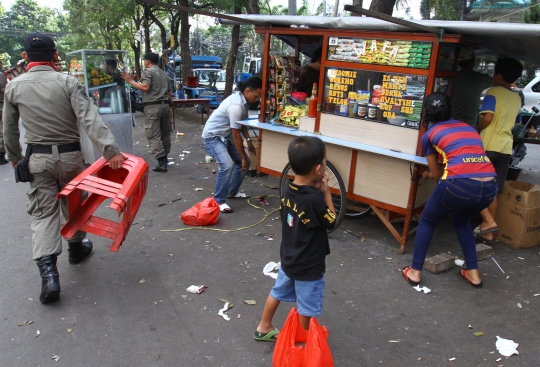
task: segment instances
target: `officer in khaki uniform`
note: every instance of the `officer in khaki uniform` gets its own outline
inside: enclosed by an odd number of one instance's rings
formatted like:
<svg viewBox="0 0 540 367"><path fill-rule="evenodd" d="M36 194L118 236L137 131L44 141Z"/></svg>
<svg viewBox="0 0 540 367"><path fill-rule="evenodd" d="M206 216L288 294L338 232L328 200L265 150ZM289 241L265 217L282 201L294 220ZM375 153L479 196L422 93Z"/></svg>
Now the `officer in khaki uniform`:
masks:
<svg viewBox="0 0 540 367"><path fill-rule="evenodd" d="M9 163L5 158L5 153L6 153L4 144L3 131L2 112L4 97L4 93L7 82L4 73L0 71L0 166ZM2 61L0 59L0 70L2 69L3 65Z"/></svg>
<svg viewBox="0 0 540 367"><path fill-rule="evenodd" d="M27 212L34 217L31 226L33 233L33 258L37 263L42 279L41 302L46 303L58 300L60 295L60 285L56 262L62 251L61 222L67 213L65 202L57 200L57 195L64 186L84 170L78 126L78 121L94 144L108 161L112 169L121 168L124 158L121 154L113 136L109 130L103 123L81 84L74 78L56 71L55 63L58 59L54 41L49 36L39 33L32 33L26 38L22 55L29 64L26 73L16 78L6 86L3 111L4 123L4 135L8 158L13 167L23 158L19 142L20 134L18 124L20 116L26 129L25 140L27 146L26 157L29 157L29 170L34 177L28 192ZM72 238L67 239L69 246L69 264L77 264L92 252L92 243L85 238L86 232L79 232Z"/></svg>
<svg viewBox="0 0 540 367"><path fill-rule="evenodd" d="M152 153L158 161L158 166L152 170L158 172L167 172L167 167L168 161L167 157L171 148L171 136L172 128L170 118L170 100L172 100L172 92L169 86L169 78L165 72L158 67L159 56L152 52L148 52L145 56L144 64L146 69L142 72L140 82L135 82L128 73L124 72L121 73L123 79L137 89L143 91L142 101L144 104L145 126L145 134L151 149Z"/></svg>

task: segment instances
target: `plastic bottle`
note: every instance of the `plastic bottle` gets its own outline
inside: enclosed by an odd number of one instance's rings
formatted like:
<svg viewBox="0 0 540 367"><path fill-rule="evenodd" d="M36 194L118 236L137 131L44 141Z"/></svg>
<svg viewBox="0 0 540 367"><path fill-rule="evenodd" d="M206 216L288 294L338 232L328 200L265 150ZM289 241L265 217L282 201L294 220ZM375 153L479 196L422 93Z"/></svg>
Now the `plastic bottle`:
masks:
<svg viewBox="0 0 540 367"><path fill-rule="evenodd" d="M118 110L117 113L123 113L125 112L124 107L123 95L122 94L121 87L117 87L117 92L116 90L117 96L117 106Z"/></svg>
<svg viewBox="0 0 540 367"><path fill-rule="evenodd" d="M535 135L537 135L537 131L536 131L534 126L531 126L529 132L529 138L534 139L538 136Z"/></svg>
<svg viewBox="0 0 540 367"><path fill-rule="evenodd" d="M312 94L309 100L308 111L308 117L312 117L312 118L316 117L318 100L317 95L317 82L313 84Z"/></svg>

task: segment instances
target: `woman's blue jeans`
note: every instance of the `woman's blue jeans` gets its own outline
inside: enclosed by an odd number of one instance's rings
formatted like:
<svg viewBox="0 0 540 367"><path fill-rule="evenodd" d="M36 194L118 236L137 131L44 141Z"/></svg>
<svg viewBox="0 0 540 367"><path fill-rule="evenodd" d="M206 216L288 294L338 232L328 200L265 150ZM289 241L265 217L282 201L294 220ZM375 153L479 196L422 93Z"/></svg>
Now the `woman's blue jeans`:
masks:
<svg viewBox="0 0 540 367"><path fill-rule="evenodd" d="M236 195L246 175L248 170L241 172L242 164L242 157L234 145L229 139L225 139L226 144L218 136L210 138L204 139L204 147L207 153L213 157L218 163L220 168L217 174L214 197L218 204L225 204L227 195L232 196Z"/></svg>
<svg viewBox="0 0 540 367"><path fill-rule="evenodd" d="M464 178L439 180L422 213L416 236L412 267L417 270L422 270L429 246L431 242L436 225L450 214L464 257L468 269L478 269L476 250L476 244L470 220L476 216L484 209L488 207L497 195L498 188L496 180L482 182Z"/></svg>

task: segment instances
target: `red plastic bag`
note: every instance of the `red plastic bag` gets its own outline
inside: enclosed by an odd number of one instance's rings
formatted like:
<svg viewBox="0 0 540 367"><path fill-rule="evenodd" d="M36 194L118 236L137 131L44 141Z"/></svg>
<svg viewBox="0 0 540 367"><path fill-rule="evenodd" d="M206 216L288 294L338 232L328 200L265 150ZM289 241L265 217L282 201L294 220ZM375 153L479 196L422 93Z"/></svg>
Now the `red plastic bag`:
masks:
<svg viewBox="0 0 540 367"><path fill-rule="evenodd" d="M204 226L216 224L218 222L219 210L219 205L213 197L209 197L204 200L196 204L181 214L180 218L184 224L192 226Z"/></svg>
<svg viewBox="0 0 540 367"><path fill-rule="evenodd" d="M315 318L311 318L310 323L310 329L307 331L302 328L296 308L292 308L282 329L278 335L273 357L273 367L334 367L332 355L327 341L328 335L328 331L325 326L320 326ZM305 346L295 345L297 343L305 343Z"/></svg>

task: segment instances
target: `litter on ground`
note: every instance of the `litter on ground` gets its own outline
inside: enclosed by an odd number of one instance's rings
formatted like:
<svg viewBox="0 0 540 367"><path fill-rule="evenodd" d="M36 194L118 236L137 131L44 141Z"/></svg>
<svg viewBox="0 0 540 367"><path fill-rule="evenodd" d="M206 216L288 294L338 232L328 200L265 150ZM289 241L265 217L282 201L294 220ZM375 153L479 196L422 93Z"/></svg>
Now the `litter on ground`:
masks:
<svg viewBox="0 0 540 367"><path fill-rule="evenodd" d="M266 264L263 269L263 274L266 276L272 277L273 279L277 279L277 271L279 270L280 266L280 262L276 263L274 262L270 262Z"/></svg>
<svg viewBox="0 0 540 367"><path fill-rule="evenodd" d="M497 335L496 347L500 354L504 356L508 357L514 354L519 354L519 353L516 348L520 345L512 340L505 339L498 336Z"/></svg>

